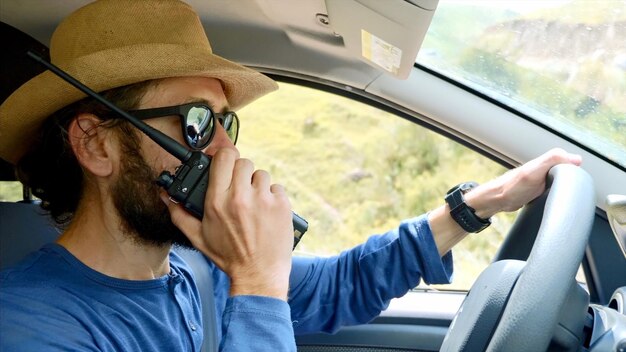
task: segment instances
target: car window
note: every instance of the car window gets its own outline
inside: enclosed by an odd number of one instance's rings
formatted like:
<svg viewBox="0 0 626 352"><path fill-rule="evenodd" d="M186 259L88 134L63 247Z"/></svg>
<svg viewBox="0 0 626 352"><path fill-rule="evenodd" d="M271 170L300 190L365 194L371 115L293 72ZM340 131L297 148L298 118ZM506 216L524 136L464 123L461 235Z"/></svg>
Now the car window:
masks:
<svg viewBox="0 0 626 352"><path fill-rule="evenodd" d="M586 1L572 0L537 1L465 0L441 0L417 58L417 62L520 112L551 129L622 167L626 167L626 64L626 2L621 0Z"/></svg>
<svg viewBox="0 0 626 352"><path fill-rule="evenodd" d="M256 168L268 170L274 182L284 185L290 197L294 211L309 221L309 230L298 246L297 252L301 254L332 255L363 242L371 234L382 233L397 226L400 220L422 214L443 204L443 196L453 185L470 180L482 183L506 171L501 165L457 143L412 122L363 103L323 91L281 82L279 91L265 97L238 112L242 124L238 144L242 157L254 160ZM467 290L481 271L490 263L516 214L500 214L493 218L493 225L479 234L471 235L454 249L455 270L454 283L440 288Z"/></svg>
<svg viewBox="0 0 626 352"><path fill-rule="evenodd" d="M21 183L16 181L0 181L0 201L4 201L11 202L19 201L23 199L23 191Z"/></svg>

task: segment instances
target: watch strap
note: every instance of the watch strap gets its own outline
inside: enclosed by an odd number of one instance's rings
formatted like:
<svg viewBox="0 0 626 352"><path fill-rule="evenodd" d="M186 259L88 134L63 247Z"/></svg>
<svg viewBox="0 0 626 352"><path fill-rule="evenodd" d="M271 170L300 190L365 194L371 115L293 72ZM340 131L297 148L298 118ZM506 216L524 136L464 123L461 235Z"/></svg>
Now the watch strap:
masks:
<svg viewBox="0 0 626 352"><path fill-rule="evenodd" d="M446 203L450 206L450 216L466 231L472 233L477 233L485 229L491 224L491 220L481 218L475 214L475 210L466 203L463 195L477 184L471 184L468 188L468 184L462 184L455 187L449 191L445 198Z"/></svg>

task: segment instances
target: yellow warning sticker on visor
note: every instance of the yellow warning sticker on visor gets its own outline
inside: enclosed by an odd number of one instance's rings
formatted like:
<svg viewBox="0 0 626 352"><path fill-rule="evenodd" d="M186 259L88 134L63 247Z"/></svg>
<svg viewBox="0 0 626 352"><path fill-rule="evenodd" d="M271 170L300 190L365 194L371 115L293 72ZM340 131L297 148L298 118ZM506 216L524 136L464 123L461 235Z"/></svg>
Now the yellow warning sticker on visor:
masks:
<svg viewBox="0 0 626 352"><path fill-rule="evenodd" d="M361 29L362 49L362 54L364 58L372 62L393 74L397 74L401 62L402 50L368 32L368 31Z"/></svg>

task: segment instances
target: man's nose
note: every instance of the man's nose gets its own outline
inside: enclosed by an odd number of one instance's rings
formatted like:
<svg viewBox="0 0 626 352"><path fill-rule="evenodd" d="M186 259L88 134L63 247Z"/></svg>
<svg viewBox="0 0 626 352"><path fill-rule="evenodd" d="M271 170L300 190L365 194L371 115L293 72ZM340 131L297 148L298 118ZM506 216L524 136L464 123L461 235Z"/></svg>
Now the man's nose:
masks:
<svg viewBox="0 0 626 352"><path fill-rule="evenodd" d="M210 156L214 155L218 149L222 149L226 148L236 150L239 158L239 152L233 142L228 136L228 135L221 124L217 123L215 133L209 145L205 148L204 153Z"/></svg>

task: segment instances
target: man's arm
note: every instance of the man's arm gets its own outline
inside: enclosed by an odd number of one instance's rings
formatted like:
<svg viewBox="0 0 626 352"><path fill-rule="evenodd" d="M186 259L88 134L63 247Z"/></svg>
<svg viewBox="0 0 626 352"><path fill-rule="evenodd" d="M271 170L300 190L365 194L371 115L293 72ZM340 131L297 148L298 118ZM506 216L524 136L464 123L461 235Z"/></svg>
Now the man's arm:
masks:
<svg viewBox="0 0 626 352"><path fill-rule="evenodd" d="M449 283L452 273L452 257L450 252L441 258L438 252L425 215L420 217L403 221L398 228L381 235L372 236L365 243L332 258L294 258L291 278L290 303L294 330L296 334L324 331L333 333L342 326L366 323L375 317L386 307L392 298L401 296L417 285L421 279L428 283Z"/></svg>
<svg viewBox="0 0 626 352"><path fill-rule="evenodd" d="M517 168L512 170L493 180L478 187L465 195L466 203L476 211L476 215L482 218L489 218L499 212L517 210L543 193L545 189L545 182L548 171L557 164L568 163L576 165L581 165L581 156L568 153L561 149L553 149ZM450 209L447 204L430 212L428 218L439 252L442 255L448 252L452 247L468 235L453 219L450 215Z"/></svg>
<svg viewBox="0 0 626 352"><path fill-rule="evenodd" d="M423 217L405 222L396 230L383 235L370 238L365 244L333 258L323 259L295 259L292 270L290 300L295 332L300 333L316 331L336 331L340 326L367 322L384 309L391 298L401 296L417 285L422 277L428 282L446 283L450 278L452 270L450 249L468 234L449 215L449 209L446 205L438 208L428 214L428 221ZM467 193L466 201L477 211L478 216L487 218L500 211L513 211L540 195L545 190L545 179L550 168L561 163L580 164L580 157L555 149Z"/></svg>
<svg viewBox="0 0 626 352"><path fill-rule="evenodd" d="M242 352L249 351L295 351L294 332L292 326L289 307L287 303L280 299L270 297L237 295L227 300L222 322L223 332L219 348L221 352L232 351Z"/></svg>

